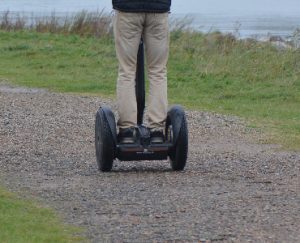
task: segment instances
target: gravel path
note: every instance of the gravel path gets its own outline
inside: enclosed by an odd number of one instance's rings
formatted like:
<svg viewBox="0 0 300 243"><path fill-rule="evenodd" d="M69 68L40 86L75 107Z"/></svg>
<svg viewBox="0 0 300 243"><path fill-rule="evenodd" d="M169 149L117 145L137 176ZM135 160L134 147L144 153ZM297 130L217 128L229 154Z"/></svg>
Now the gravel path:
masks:
<svg viewBox="0 0 300 243"><path fill-rule="evenodd" d="M112 173L102 173L97 170L94 147L94 115L100 104L114 104L109 100L52 93L46 91L17 88L1 85L0 90L0 174L1 184L11 189L41 200L44 204L48 204L62 214L66 221L84 228L87 237L93 242L155 242L170 241L174 242L225 241L300 242L300 153L286 152L278 152L275 146L258 144L260 133L248 128L237 118L202 112L187 111L189 127L190 146L188 163L184 172L172 172L168 161L142 162L115 162Z"/></svg>

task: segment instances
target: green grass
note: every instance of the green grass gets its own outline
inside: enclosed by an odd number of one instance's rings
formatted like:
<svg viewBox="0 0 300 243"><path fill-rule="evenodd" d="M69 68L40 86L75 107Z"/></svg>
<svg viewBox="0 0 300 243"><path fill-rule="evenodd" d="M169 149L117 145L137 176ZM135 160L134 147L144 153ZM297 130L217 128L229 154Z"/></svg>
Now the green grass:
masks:
<svg viewBox="0 0 300 243"><path fill-rule="evenodd" d="M0 187L0 242L15 242L13 243L21 242L78 242L84 239L75 236L79 231L77 228L63 225L52 210L39 207L35 204L27 200L20 199L4 190L4 189Z"/></svg>
<svg viewBox="0 0 300 243"><path fill-rule="evenodd" d="M179 103L191 109L207 110L244 117L254 126L262 128L270 138L268 142L281 143L285 148L300 150L300 50L279 50L267 43L261 43L254 41L239 41L231 37L215 33L204 35L200 33L195 33L175 31L171 35L171 44L168 68L169 88L169 103ZM117 71L117 62L114 47L113 39L107 35L101 38L87 37L80 37L76 35L62 35L24 31L22 32L0 32L0 78L7 80L18 85L45 88L59 92L86 93L94 95L109 96L113 97L115 93L115 83Z"/></svg>
<svg viewBox="0 0 300 243"><path fill-rule="evenodd" d="M104 93L111 96L114 92L114 81L116 77L115 70L117 66L115 62L115 56L111 38L107 39L81 38L75 35L70 36L30 33L0 33L1 40L0 47L0 57L1 62L0 71L0 78L7 79L20 85L24 85L32 87L40 87L62 92L79 92Z"/></svg>
<svg viewBox="0 0 300 243"><path fill-rule="evenodd" d="M227 114L232 114L247 118L251 122L264 129L269 137L269 142L279 143L290 149L300 150L300 50L278 50L269 43L261 43L253 41L237 41L229 36L223 36L217 33L205 36L198 34L185 34L178 37L174 34L172 49L177 51L171 52L169 67L170 91L170 96L172 102L180 102L192 108L211 110Z"/></svg>

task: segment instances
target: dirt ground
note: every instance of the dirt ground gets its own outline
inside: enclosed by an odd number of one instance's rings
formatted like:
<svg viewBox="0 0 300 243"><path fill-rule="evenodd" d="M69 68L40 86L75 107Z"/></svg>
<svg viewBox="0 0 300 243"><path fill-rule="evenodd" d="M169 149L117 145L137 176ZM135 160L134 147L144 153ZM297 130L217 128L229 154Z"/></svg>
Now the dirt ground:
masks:
<svg viewBox="0 0 300 243"><path fill-rule="evenodd" d="M84 228L85 235L93 242L219 242L300 242L300 153L280 151L277 146L260 143L262 135L257 131L246 126L242 119L204 112L187 111L189 130L189 155L186 169L182 172L172 172L168 161L121 162L115 161L112 173L102 173L97 170L94 143L94 126L95 112L101 104L109 105L115 110L114 101L97 98L53 93L42 90L17 88L1 84L0 89L0 183L13 191L26 195L54 208L67 222Z"/></svg>

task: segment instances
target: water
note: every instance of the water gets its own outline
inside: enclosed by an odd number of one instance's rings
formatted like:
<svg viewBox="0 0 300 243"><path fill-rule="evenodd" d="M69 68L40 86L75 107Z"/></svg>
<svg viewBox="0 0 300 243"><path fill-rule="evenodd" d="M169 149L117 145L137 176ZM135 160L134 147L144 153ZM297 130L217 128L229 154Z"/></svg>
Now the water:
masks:
<svg viewBox="0 0 300 243"><path fill-rule="evenodd" d="M191 25L194 29L206 32L217 30L224 32L229 32L234 33L242 38L249 37L254 37L259 38L270 35L276 35L286 37L292 35L295 30L300 27L300 0L212 0L208 1L194 0L173 0L172 5L172 18L181 18L185 16L193 20ZM77 12L84 9L90 11L103 10L110 13L111 9L111 0L42 0L0 0L0 12L9 10L13 12L32 13L39 15L48 15L55 10L56 14Z"/></svg>
<svg viewBox="0 0 300 243"><path fill-rule="evenodd" d="M231 15L212 14L208 15L192 15L193 21L192 25L194 29L204 32L210 32L219 30L225 32L232 33L238 37L243 38L253 38L262 39L268 36L280 36L284 38L287 38L293 34L300 26L300 17L296 16L291 16L271 15L267 16L263 15L254 15L256 16L248 15Z"/></svg>

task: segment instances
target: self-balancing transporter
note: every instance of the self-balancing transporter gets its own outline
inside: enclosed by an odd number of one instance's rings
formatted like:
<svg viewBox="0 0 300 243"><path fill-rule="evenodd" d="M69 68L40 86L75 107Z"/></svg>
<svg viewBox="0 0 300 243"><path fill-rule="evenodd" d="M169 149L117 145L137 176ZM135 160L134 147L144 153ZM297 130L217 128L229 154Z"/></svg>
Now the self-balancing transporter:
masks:
<svg viewBox="0 0 300 243"><path fill-rule="evenodd" d="M113 161L117 158L121 161L160 160L166 160L169 158L172 169L176 171L183 170L186 164L188 151L188 131L185 113L182 107L178 105L173 106L168 112L167 115L165 127L165 139L164 143L155 144L151 144L150 131L143 124L143 119L145 104L145 89L144 66L144 51L143 42L141 41L139 48L138 55L136 77L136 95L138 112L137 117L136 142L133 144L124 144L118 143L117 136L117 129L114 115L110 108L106 106L101 106L96 113L95 130L95 139L96 157L99 170L106 172L111 171L113 165Z"/></svg>

